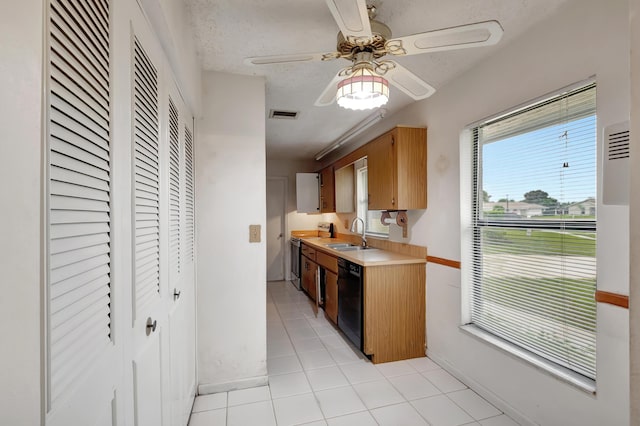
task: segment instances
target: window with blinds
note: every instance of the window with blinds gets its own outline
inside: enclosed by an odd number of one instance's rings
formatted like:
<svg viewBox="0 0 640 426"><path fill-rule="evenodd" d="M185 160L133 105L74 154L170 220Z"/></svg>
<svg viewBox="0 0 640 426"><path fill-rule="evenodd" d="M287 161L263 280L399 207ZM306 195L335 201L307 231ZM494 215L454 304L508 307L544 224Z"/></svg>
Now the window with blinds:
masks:
<svg viewBox="0 0 640 426"><path fill-rule="evenodd" d="M596 141L596 83L576 88L472 127L473 143L472 257L471 322L481 329L561 366L592 379L596 378Z"/></svg>
<svg viewBox="0 0 640 426"><path fill-rule="evenodd" d="M173 278L177 277L180 273L180 178L180 150L179 119L178 110L171 98L169 98L169 199L169 252L170 270Z"/></svg>
<svg viewBox="0 0 640 426"><path fill-rule="evenodd" d="M191 131L185 125L185 220L186 224L185 228L186 240L185 256L189 262L193 262L194 258L194 245L195 231L194 208L194 157L193 136Z"/></svg>
<svg viewBox="0 0 640 426"><path fill-rule="evenodd" d="M137 38L134 38L134 172L135 206L134 216L135 230L135 279L134 283L136 312L140 312L157 297L160 288L159 273L160 234L159 193L160 183L159 162L159 119L158 74L156 69Z"/></svg>
<svg viewBox="0 0 640 426"><path fill-rule="evenodd" d="M72 2L52 0L50 4L49 39L48 118L48 255L47 312L48 406L52 406L61 395L82 377L111 342L111 201L110 126L110 94L109 1Z"/></svg>

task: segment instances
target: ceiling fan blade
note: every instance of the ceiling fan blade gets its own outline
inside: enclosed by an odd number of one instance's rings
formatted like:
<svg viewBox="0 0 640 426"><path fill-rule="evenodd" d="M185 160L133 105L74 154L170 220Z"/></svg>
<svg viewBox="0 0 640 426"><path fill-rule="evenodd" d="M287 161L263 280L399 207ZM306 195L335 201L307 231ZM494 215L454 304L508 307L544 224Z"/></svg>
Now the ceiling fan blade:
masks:
<svg viewBox="0 0 640 426"><path fill-rule="evenodd" d="M337 53L310 53L308 54L294 54L280 55L264 56L245 58L243 62L247 65L266 65L286 63L307 62L312 62L335 59L340 55Z"/></svg>
<svg viewBox="0 0 640 426"><path fill-rule="evenodd" d="M432 95L437 90L414 74L396 62L392 61L387 61L392 63L396 66L388 70L384 76L391 84L412 98L416 100L424 99Z"/></svg>
<svg viewBox="0 0 640 426"><path fill-rule="evenodd" d="M498 21L486 21L422 33L412 35L388 40L385 46L387 47L388 53L396 55L411 55L424 53L459 49L492 45L499 42L504 31Z"/></svg>
<svg viewBox="0 0 640 426"><path fill-rule="evenodd" d="M326 87L322 93L315 102L314 105L319 107L328 106L332 104L336 100L337 86L338 82L345 78L343 72L350 67L348 67L339 71Z"/></svg>
<svg viewBox="0 0 640 426"><path fill-rule="evenodd" d="M370 24L367 8L365 0L325 0L344 37L348 38L349 36L359 38L371 38L372 34Z"/></svg>

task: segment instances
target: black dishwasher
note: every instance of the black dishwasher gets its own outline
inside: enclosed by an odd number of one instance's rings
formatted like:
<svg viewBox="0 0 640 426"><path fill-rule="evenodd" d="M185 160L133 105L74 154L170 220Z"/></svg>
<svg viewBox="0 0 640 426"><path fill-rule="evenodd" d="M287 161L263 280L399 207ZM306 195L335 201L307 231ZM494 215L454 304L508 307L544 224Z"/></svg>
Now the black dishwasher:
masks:
<svg viewBox="0 0 640 426"><path fill-rule="evenodd" d="M363 269L360 265L353 263L339 257L338 262L338 326L340 329L359 350L363 351L363 279L362 275Z"/></svg>

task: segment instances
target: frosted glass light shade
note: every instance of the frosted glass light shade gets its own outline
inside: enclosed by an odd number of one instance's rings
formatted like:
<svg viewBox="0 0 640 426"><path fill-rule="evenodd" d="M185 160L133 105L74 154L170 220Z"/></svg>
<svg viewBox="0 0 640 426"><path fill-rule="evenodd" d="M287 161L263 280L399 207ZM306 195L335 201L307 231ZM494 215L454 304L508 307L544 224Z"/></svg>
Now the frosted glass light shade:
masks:
<svg viewBox="0 0 640 426"><path fill-rule="evenodd" d="M376 108L386 104L389 98L389 90L388 81L382 77L375 74L370 70L366 68L362 68L357 70L350 76L339 82L336 96L338 105L344 108L356 110L363 110Z"/></svg>

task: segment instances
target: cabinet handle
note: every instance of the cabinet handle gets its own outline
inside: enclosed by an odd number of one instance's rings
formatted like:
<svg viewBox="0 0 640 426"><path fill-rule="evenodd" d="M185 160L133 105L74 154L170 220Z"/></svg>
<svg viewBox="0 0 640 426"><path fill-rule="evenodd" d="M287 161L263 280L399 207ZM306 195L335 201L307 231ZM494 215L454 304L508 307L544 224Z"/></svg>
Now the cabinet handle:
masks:
<svg viewBox="0 0 640 426"><path fill-rule="evenodd" d="M157 321L152 319L150 316L147 320L146 325L146 334L148 337L151 333L156 331L157 325Z"/></svg>
<svg viewBox="0 0 640 426"><path fill-rule="evenodd" d="M393 205L395 205L395 198L392 198L391 203Z"/></svg>
<svg viewBox="0 0 640 426"><path fill-rule="evenodd" d="M174 299L175 300L176 300L180 298L181 292L176 289L174 289L174 295L173 293Z"/></svg>

